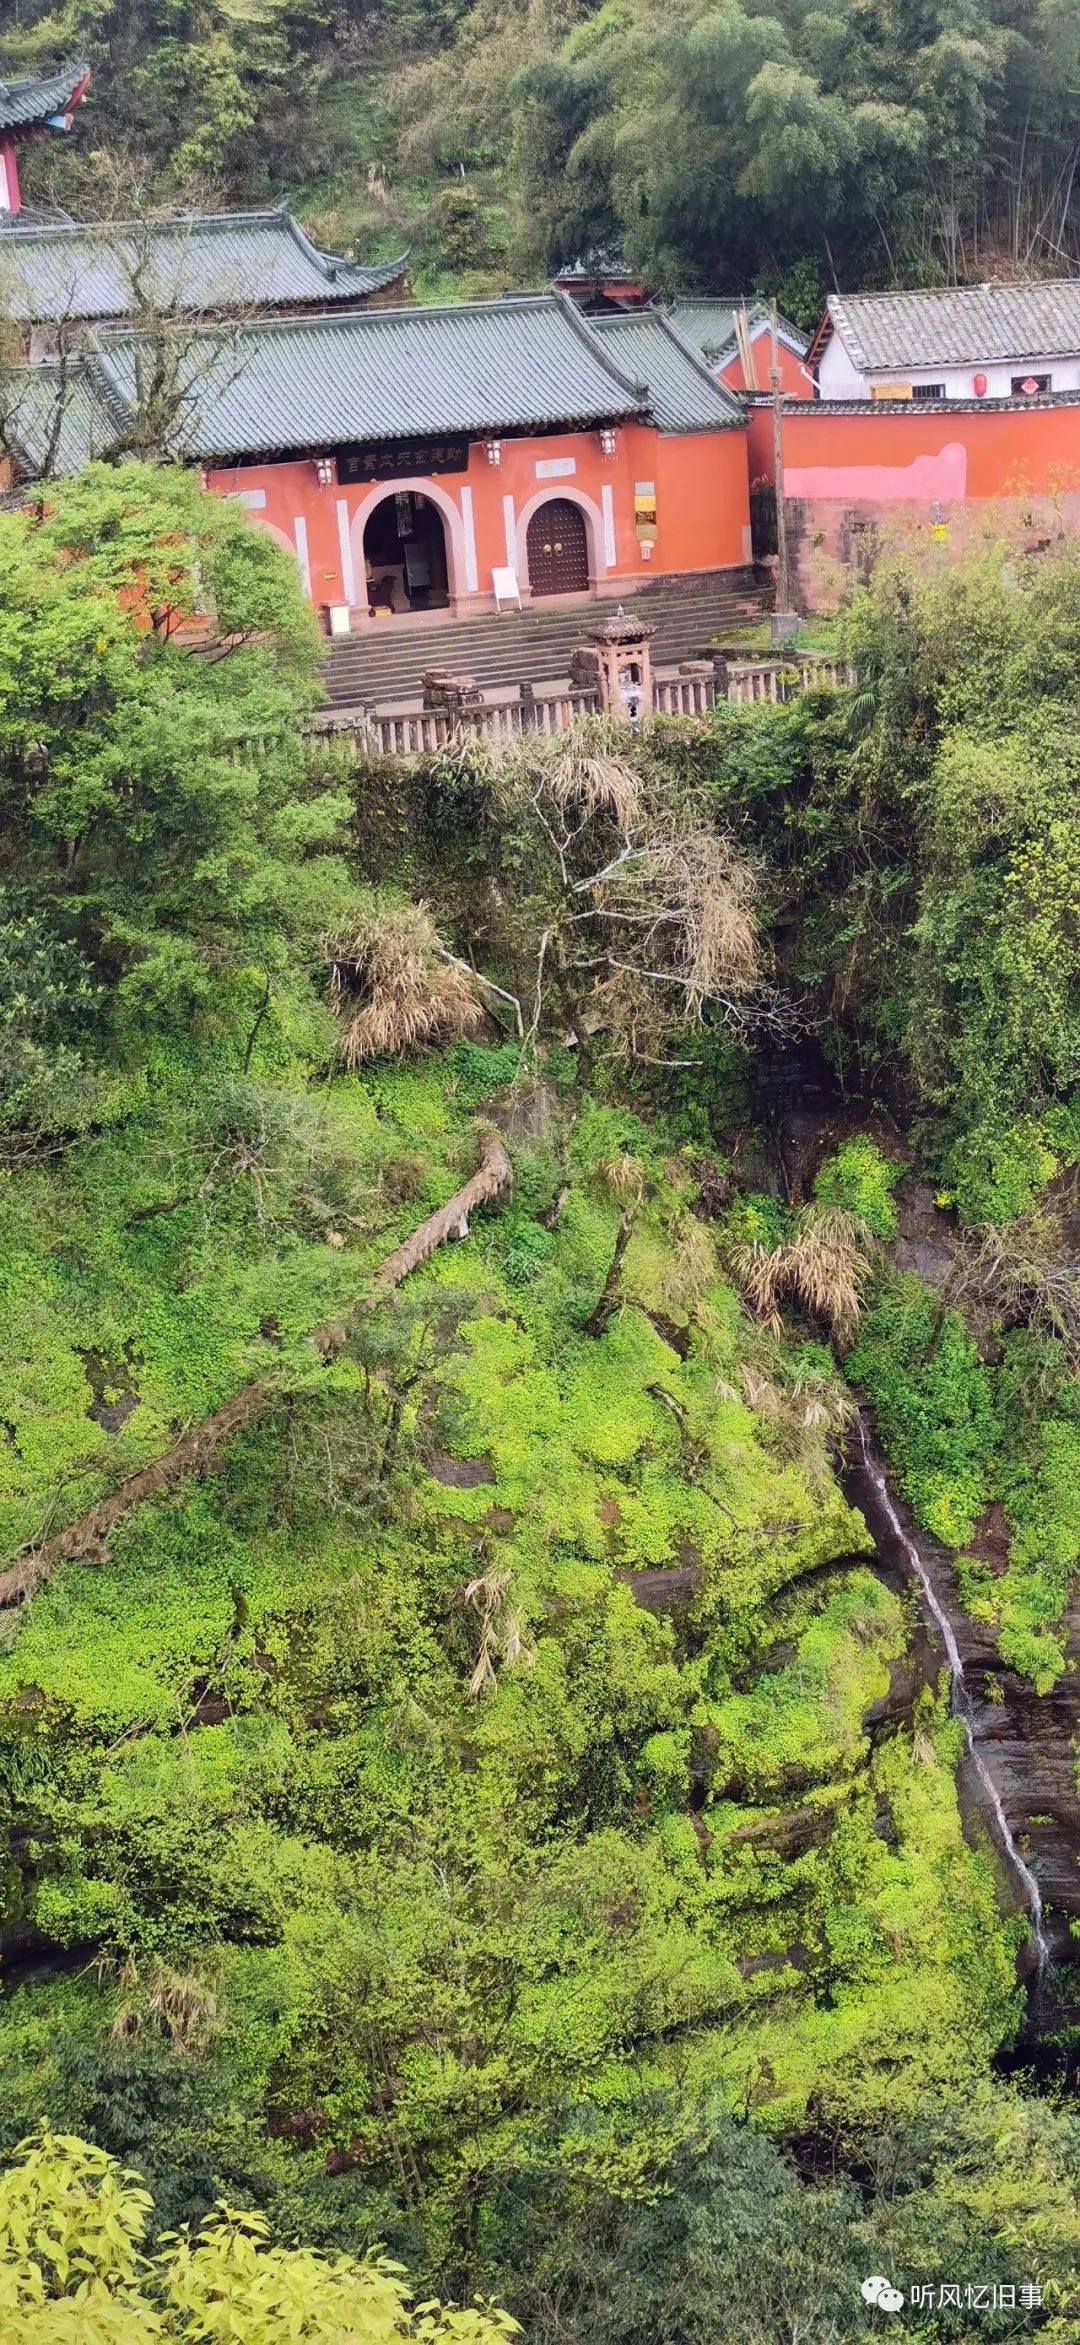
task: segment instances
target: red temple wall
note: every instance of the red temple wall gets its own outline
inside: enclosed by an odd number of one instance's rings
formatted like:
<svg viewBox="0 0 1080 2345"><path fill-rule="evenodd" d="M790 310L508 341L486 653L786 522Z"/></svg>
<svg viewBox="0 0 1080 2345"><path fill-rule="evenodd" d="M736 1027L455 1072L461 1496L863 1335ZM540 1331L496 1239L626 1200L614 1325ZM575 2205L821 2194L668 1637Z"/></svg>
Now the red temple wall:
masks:
<svg viewBox="0 0 1080 2345"><path fill-rule="evenodd" d="M806 362L781 341L778 346L778 359L782 390L786 395L811 400L815 395L814 382L806 367ZM759 390L769 389L769 374L771 366L771 341L767 327L751 339ZM719 380L737 390L746 389L741 359L737 352L718 372Z"/></svg>
<svg viewBox="0 0 1080 2345"><path fill-rule="evenodd" d="M483 443L472 443L466 471L379 482L319 485L313 460L301 459L216 469L207 484L223 495L240 495L253 516L299 556L315 606L349 603L358 626L368 624L363 555L364 522L377 502L404 487L426 494L442 513L452 601L462 611L491 608L493 568L512 566L527 600L528 580L525 534L530 514L547 498L566 496L583 510L586 525L591 585L598 594L627 593L646 575L689 573L743 565L750 557L745 431L663 436L648 426L619 426L614 454L605 458L597 431L503 440L499 464L490 463ZM651 558L643 559L637 533L635 499L652 485L656 502L656 539Z"/></svg>
<svg viewBox="0 0 1080 2345"><path fill-rule="evenodd" d="M0 213L15 215L21 208L21 200L15 140L5 137L0 143Z"/></svg>
<svg viewBox="0 0 1080 2345"><path fill-rule="evenodd" d="M784 418L785 485L789 496L809 497L867 490L879 501L894 501L908 494L983 499L1009 495L1053 493L1059 486L1080 486L1080 406L963 408L956 413L922 412L916 404L907 412L833 412L825 402L807 411L789 411ZM756 410L753 422L766 424L771 445L771 414ZM911 490L896 476L909 472Z"/></svg>
<svg viewBox="0 0 1080 2345"><path fill-rule="evenodd" d="M955 412L844 410L820 403L786 411L783 422L784 469L789 538L801 604L818 609L837 600L845 578L872 533L878 539L921 532L957 552L991 525L1023 541L1058 526L1080 535L1080 406L960 408ZM749 414L747 444L751 480L774 478L772 413L758 406Z"/></svg>

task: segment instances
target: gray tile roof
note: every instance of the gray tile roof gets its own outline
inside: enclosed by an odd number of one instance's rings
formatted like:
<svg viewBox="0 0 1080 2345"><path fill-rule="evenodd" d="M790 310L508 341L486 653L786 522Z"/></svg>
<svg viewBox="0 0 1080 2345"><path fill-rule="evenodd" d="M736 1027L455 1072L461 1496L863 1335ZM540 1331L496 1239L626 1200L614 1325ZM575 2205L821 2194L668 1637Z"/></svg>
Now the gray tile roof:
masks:
<svg viewBox="0 0 1080 2345"><path fill-rule="evenodd" d="M86 361L64 367L51 363L6 369L0 379L0 443L14 455L18 471L27 478L72 473L108 451L126 420L126 410L114 405L107 384Z"/></svg>
<svg viewBox="0 0 1080 2345"><path fill-rule="evenodd" d="M712 363L732 355L736 348L735 315L740 303L704 296L686 296L675 300L664 309L671 324L683 339ZM779 332L786 342L804 355L808 346L807 338L782 315L778 320ZM767 304L751 299L747 305L751 324L768 318Z"/></svg>
<svg viewBox="0 0 1080 2345"><path fill-rule="evenodd" d="M1080 279L828 298L827 315L859 371L902 370L924 365L971 364L997 359L1032 359L1080 355Z"/></svg>
<svg viewBox="0 0 1080 2345"><path fill-rule="evenodd" d="M369 267L320 253L286 211L195 216L133 224L79 223L0 227L0 307L23 323L129 317L142 297L153 309L210 312L293 304L346 302L369 294L402 274L405 258Z"/></svg>
<svg viewBox="0 0 1080 2345"><path fill-rule="evenodd" d="M676 332L672 323L661 312L653 310L589 319L590 327L611 347L622 369L647 383L649 412L662 432L694 432L727 428L743 422L743 411L737 399L717 382L700 356Z"/></svg>
<svg viewBox="0 0 1080 2345"><path fill-rule="evenodd" d="M577 315L569 297L551 294L451 307L374 310L320 318L253 322L229 331L193 331L178 347L178 365L190 391L176 434L176 453L208 458L452 434L525 432L570 423L588 425L646 412L647 393ZM119 399L132 399L140 336L104 330L93 339L97 360Z"/></svg>
<svg viewBox="0 0 1080 2345"><path fill-rule="evenodd" d="M50 74L25 77L14 81L0 82L0 131L34 127L66 111L77 89L88 77L88 68L82 61L73 61Z"/></svg>
<svg viewBox="0 0 1080 2345"><path fill-rule="evenodd" d="M679 334L704 357L714 359L735 343L733 303L703 298L686 298L673 301L666 311L672 325Z"/></svg>
<svg viewBox="0 0 1080 2345"><path fill-rule="evenodd" d="M533 432L637 417L669 432L697 432L738 426L743 409L657 311L599 320L582 320L567 295L549 294L444 308L335 313L322 318L268 319L217 328L169 329L177 383L184 393L173 432L173 455L205 461L403 439ZM40 469L60 396L65 405L58 469L74 469L114 441L136 403L138 366L149 352L159 362L159 337L105 327L93 334L84 361L63 380L56 366L9 368L5 380L23 470Z"/></svg>

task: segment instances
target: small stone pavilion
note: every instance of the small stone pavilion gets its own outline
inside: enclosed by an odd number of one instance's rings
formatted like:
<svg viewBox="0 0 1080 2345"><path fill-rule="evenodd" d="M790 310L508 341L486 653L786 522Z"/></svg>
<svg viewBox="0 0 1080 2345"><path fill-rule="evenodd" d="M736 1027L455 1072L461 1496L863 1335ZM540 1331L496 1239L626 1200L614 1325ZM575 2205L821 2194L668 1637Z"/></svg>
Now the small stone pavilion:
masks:
<svg viewBox="0 0 1080 2345"><path fill-rule="evenodd" d="M653 710L653 696L650 642L656 630L637 614L627 614L621 606L588 629L586 643L575 651L571 660L571 681L577 687L597 691L604 709L636 725Z"/></svg>

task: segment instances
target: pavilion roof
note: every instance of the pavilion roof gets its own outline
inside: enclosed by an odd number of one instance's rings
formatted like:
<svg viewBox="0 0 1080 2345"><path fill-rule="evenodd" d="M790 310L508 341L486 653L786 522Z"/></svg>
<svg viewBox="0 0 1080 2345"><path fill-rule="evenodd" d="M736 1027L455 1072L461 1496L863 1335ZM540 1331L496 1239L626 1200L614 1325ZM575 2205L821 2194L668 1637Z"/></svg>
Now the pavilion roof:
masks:
<svg viewBox="0 0 1080 2345"><path fill-rule="evenodd" d="M630 267L620 254L609 248L593 248L553 271L553 282L558 286L570 284L641 283L643 273Z"/></svg>
<svg viewBox="0 0 1080 2345"><path fill-rule="evenodd" d="M677 332L713 365L734 355L737 348L735 318L742 302L707 296L682 296L665 305L664 313ZM808 346L806 337L785 318L779 317L778 322L780 338L803 356ZM752 297L746 304L752 333L768 322L768 305Z"/></svg>
<svg viewBox="0 0 1080 2345"><path fill-rule="evenodd" d="M71 474L107 452L128 422L127 408L117 404L100 372L85 362L47 362L3 369L0 432L4 450L14 452L19 470L27 474Z"/></svg>
<svg viewBox="0 0 1080 2345"><path fill-rule="evenodd" d="M208 314L309 303L336 304L369 295L402 275L406 256L370 266L321 253L285 209L258 212L184 216L125 223L58 223L0 226L0 308L21 323L128 318L139 305L152 310Z"/></svg>
<svg viewBox="0 0 1080 2345"><path fill-rule="evenodd" d="M89 70L84 61L70 61L49 74L28 76L0 83L0 132L26 130L45 125L55 116L64 114L89 79Z"/></svg>

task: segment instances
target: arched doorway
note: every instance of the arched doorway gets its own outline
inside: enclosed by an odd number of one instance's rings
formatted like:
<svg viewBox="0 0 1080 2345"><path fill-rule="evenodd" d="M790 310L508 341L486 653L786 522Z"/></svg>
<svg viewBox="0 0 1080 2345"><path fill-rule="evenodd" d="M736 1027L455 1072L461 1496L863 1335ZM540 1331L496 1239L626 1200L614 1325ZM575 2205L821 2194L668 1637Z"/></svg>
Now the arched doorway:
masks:
<svg viewBox="0 0 1080 2345"><path fill-rule="evenodd" d="M529 584L534 597L587 592L589 587L588 541L585 518L579 507L568 499L555 497L546 501L533 513L528 523L526 541Z"/></svg>
<svg viewBox="0 0 1080 2345"><path fill-rule="evenodd" d="M447 554L443 520L435 504L421 492L409 489L389 492L370 513L362 538L369 613L374 616L449 607Z"/></svg>

